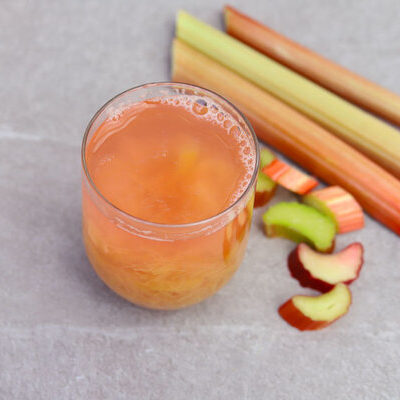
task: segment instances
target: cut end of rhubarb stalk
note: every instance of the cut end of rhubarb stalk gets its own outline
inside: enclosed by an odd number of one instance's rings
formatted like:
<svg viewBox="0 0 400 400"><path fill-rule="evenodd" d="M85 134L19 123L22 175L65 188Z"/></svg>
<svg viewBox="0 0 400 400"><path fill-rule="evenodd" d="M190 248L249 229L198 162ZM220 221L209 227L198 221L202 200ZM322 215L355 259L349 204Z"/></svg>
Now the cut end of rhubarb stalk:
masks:
<svg viewBox="0 0 400 400"><path fill-rule="evenodd" d="M310 191L318 185L318 181L310 176L291 166L278 159L275 159L268 165L261 170L274 181L289 190L298 194L304 194Z"/></svg>
<svg viewBox="0 0 400 400"><path fill-rule="evenodd" d="M329 292L319 296L303 296L299 295L293 297L281 306L278 311L283 319L292 326L302 331L307 330L314 330L321 329L329 325L333 322L347 313L351 303L351 293L349 289L345 284L339 283Z"/></svg>
<svg viewBox="0 0 400 400"><path fill-rule="evenodd" d="M360 229L364 227L364 215L361 207L352 195L340 187L338 186L333 186L314 191L303 197L303 202L315 208L319 211L328 216L335 222L336 228L338 233L345 233Z"/></svg>
<svg viewBox="0 0 400 400"><path fill-rule="evenodd" d="M310 248L307 244L301 243L297 247L289 256L288 261L288 267L292 276L299 281L301 286L315 289L324 292L331 290L336 284L341 283L349 284L358 278L363 262L363 247L361 243L354 243L348 246L343 250L335 254L321 254Z"/></svg>
<svg viewBox="0 0 400 400"><path fill-rule="evenodd" d="M223 12L224 26L226 27L227 33L229 33L228 28L230 26L229 23L230 12L232 8L229 5L225 5L223 8Z"/></svg>
<svg viewBox="0 0 400 400"><path fill-rule="evenodd" d="M263 220L265 228L266 235L270 237L283 237L298 242L306 242L319 251L324 252L330 252L334 250L335 226L331 220L310 206L294 202L281 202L269 208L263 216Z"/></svg>

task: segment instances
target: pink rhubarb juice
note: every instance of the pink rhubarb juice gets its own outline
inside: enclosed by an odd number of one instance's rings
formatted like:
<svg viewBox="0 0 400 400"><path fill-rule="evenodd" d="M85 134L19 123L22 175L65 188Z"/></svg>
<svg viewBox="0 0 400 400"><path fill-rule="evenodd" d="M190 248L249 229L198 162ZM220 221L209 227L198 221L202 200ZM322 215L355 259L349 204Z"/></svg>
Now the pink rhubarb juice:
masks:
<svg viewBox="0 0 400 400"><path fill-rule="evenodd" d="M94 118L88 128L83 145L83 236L88 258L99 276L111 289L135 304L156 309L175 309L196 303L211 295L227 282L239 265L244 255L252 212L257 161L257 144L252 130L237 110L218 96L198 88L179 84L155 84L144 86L124 93L108 103Z"/></svg>

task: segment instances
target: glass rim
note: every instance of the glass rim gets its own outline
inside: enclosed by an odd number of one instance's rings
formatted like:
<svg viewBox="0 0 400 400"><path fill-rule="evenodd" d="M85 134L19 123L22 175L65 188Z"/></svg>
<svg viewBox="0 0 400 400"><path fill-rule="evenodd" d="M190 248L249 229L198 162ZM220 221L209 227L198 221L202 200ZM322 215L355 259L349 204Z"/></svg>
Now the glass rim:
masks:
<svg viewBox="0 0 400 400"><path fill-rule="evenodd" d="M246 116L231 102L221 95L211 90L196 85L188 84L183 82L161 81L142 84L135 86L117 94L101 106L92 117L87 126L82 140L81 151L81 162L85 176L90 186L94 191L106 204L119 213L132 220L138 223L148 225L157 228L189 228L211 223L226 215L246 197L256 180L258 175L259 163L260 158L258 140L253 128ZM149 221L135 216L121 209L114 204L103 195L94 182L89 172L86 161L86 148L89 131L101 113L115 100L121 96L129 92L144 88L156 86L171 86L177 85L189 88L200 90L210 94L223 102L227 103L243 120L250 133L254 143L256 160L251 178L245 189L239 197L230 205L218 213L207 218L198 221L180 224L166 224Z"/></svg>

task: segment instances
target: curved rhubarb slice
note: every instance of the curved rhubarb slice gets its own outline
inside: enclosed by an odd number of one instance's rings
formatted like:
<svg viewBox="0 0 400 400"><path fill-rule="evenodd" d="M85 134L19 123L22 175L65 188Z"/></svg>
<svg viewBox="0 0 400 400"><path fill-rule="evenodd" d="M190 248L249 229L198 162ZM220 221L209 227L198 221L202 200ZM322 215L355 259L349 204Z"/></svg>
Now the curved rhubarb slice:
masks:
<svg viewBox="0 0 400 400"><path fill-rule="evenodd" d="M360 229L364 227L364 215L361 207L352 195L340 187L338 186L333 186L314 191L303 197L303 202L315 208L319 211L328 216L335 222L336 228L338 233L344 233Z"/></svg>
<svg viewBox="0 0 400 400"><path fill-rule="evenodd" d="M343 250L335 254L321 254L310 248L307 244L301 243L291 253L288 258L288 267L292 276L299 281L300 285L304 287L309 287L324 292L331 290L336 284L341 283L349 284L358 278L363 262L363 254L364 250L361 243L354 243L348 246Z"/></svg>
<svg viewBox="0 0 400 400"><path fill-rule="evenodd" d="M307 330L314 330L321 329L329 325L339 318L346 314L351 304L351 293L349 289L345 284L339 283L330 292L317 296L306 296L298 295L293 297L281 306L278 311L282 318L290 325L302 331Z"/></svg>
<svg viewBox="0 0 400 400"><path fill-rule="evenodd" d="M268 148L264 147L260 149L260 169L262 169L268 165L277 158L275 156Z"/></svg>
<svg viewBox="0 0 400 400"><path fill-rule="evenodd" d="M262 172L263 168L268 165L275 159L275 155L270 151L266 148L262 148L260 152L260 170L258 176L256 187L254 206L256 207L260 207L264 205L272 198L275 193L276 189L276 183Z"/></svg>
<svg viewBox="0 0 400 400"><path fill-rule="evenodd" d="M310 176L291 166L280 160L275 159L268 165L261 170L274 181L289 190L298 194L306 194L318 185L318 181Z"/></svg>
<svg viewBox="0 0 400 400"><path fill-rule="evenodd" d="M270 207L263 215L263 219L266 235L270 237L283 237L299 243L306 242L319 251L324 252L330 252L334 249L335 227L333 223L330 219L311 207L306 205L294 202L281 202Z"/></svg>
<svg viewBox="0 0 400 400"><path fill-rule="evenodd" d="M257 180L255 196L254 207L261 207L268 203L268 202L274 195L276 191L277 184L273 181L262 172L260 171L258 175L258 180Z"/></svg>

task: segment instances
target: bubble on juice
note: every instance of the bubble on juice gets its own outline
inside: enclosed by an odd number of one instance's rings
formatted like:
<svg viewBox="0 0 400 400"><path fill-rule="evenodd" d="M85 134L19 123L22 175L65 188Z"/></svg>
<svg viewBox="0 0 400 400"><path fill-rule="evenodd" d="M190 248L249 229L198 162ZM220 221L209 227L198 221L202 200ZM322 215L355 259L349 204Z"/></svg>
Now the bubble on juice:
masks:
<svg viewBox="0 0 400 400"><path fill-rule="evenodd" d="M234 136L235 135L240 135L240 128L236 125L232 126L229 130L229 134ZM244 144L246 144L246 142L242 140L240 143L241 147Z"/></svg>
<svg viewBox="0 0 400 400"><path fill-rule="evenodd" d="M227 129L229 129L232 125L233 124L231 120L227 119L226 118L223 122L223 127ZM229 132L230 133L231 133L230 129Z"/></svg>
<svg viewBox="0 0 400 400"><path fill-rule="evenodd" d="M192 112L196 114L197 115L206 115L208 112L209 111L207 107L206 106L201 104L197 102L194 102L192 108Z"/></svg>
<svg viewBox="0 0 400 400"><path fill-rule="evenodd" d="M122 104L121 106L115 107L111 106L107 111L107 121L111 121L116 122L120 119L124 112L125 111L129 108L130 108L130 105L126 104Z"/></svg>

